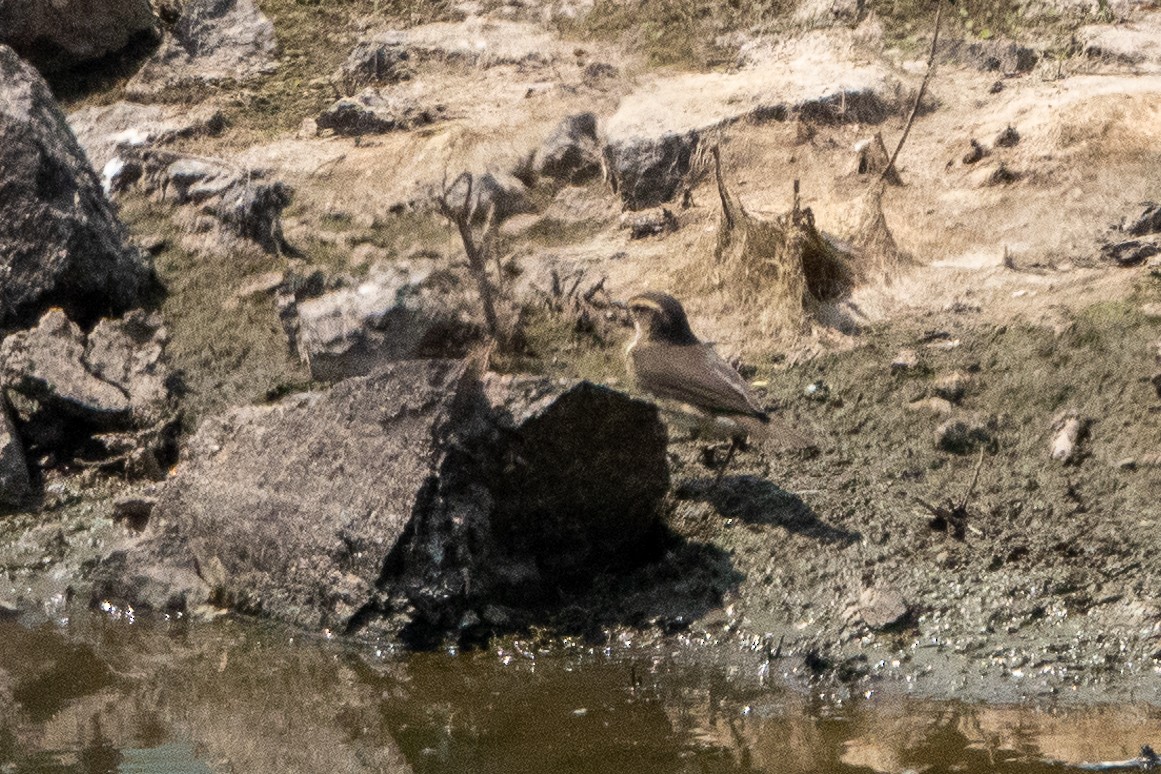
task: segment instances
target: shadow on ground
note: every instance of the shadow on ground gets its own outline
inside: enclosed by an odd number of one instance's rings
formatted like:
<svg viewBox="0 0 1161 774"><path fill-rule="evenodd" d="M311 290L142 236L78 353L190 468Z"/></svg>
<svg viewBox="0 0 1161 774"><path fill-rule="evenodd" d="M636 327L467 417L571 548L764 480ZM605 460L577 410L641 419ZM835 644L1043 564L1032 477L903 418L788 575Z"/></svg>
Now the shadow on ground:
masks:
<svg viewBox="0 0 1161 774"><path fill-rule="evenodd" d="M861 539L861 533L833 526L824 521L801 498L761 477L751 475L725 476L717 485L711 476L684 481L677 493L678 498L706 502L725 518L737 519L753 525L779 526L791 532L812 537L823 543L849 545Z"/></svg>

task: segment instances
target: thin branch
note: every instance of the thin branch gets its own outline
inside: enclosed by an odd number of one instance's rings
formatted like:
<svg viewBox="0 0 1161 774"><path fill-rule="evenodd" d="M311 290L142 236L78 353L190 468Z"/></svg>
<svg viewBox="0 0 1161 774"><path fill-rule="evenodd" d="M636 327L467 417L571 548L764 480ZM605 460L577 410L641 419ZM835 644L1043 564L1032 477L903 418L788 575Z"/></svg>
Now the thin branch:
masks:
<svg viewBox="0 0 1161 774"><path fill-rule="evenodd" d="M943 0L937 0L937 10L935 18L933 37L925 74L917 93L901 137L879 180L885 180L895 167L896 160L909 134L918 111L922 99L925 94L934 66L942 15Z"/></svg>

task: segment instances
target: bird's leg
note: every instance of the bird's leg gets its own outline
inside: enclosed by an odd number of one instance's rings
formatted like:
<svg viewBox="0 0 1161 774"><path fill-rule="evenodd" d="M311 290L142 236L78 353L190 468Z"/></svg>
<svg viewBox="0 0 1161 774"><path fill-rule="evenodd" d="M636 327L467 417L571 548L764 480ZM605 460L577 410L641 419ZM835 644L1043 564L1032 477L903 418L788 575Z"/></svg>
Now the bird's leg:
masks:
<svg viewBox="0 0 1161 774"><path fill-rule="evenodd" d="M711 490L716 489L720 483L723 476L738 449L742 444L739 438L733 437L725 459L721 464L715 477Z"/></svg>

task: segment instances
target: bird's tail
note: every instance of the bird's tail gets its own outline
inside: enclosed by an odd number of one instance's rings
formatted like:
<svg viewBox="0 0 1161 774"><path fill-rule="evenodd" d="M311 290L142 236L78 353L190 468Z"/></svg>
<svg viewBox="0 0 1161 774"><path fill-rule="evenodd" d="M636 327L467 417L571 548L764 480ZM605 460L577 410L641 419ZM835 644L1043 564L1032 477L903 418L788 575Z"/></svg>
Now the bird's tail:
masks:
<svg viewBox="0 0 1161 774"><path fill-rule="evenodd" d="M749 440L773 448L783 450L804 450L818 448L818 441L813 433L799 425L795 425L775 414L776 415L765 415L765 420L757 416L731 417L745 432Z"/></svg>

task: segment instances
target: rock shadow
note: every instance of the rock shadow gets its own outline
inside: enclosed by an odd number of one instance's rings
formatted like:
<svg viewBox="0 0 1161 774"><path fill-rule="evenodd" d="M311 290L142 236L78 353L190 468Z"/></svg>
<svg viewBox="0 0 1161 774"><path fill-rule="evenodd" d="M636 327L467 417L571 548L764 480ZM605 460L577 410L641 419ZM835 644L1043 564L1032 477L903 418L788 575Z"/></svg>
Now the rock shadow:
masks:
<svg viewBox="0 0 1161 774"><path fill-rule="evenodd" d="M548 630L555 636L573 636L591 643L605 643L612 628L628 627L655 634L680 632L721 604L726 594L737 587L745 577L735 567L728 553L715 545L687 538L661 524L641 539L636 551L623 551L589 563L587 571L508 589L496 589L488 598L474 600L474 606L484 611L482 618L452 634L447 628L419 618L404 628L401 639L409 647L421 650L442 647L451 633L462 647L484 647L496 636L523 636Z"/></svg>
<svg viewBox="0 0 1161 774"><path fill-rule="evenodd" d="M824 543L849 545L861 539L861 533L834 526L824 521L801 498L763 478L752 475L725 476L716 487L712 477L699 478L683 483L677 493L680 498L707 502L726 518L738 519L750 524L780 526L791 532L806 535Z"/></svg>

